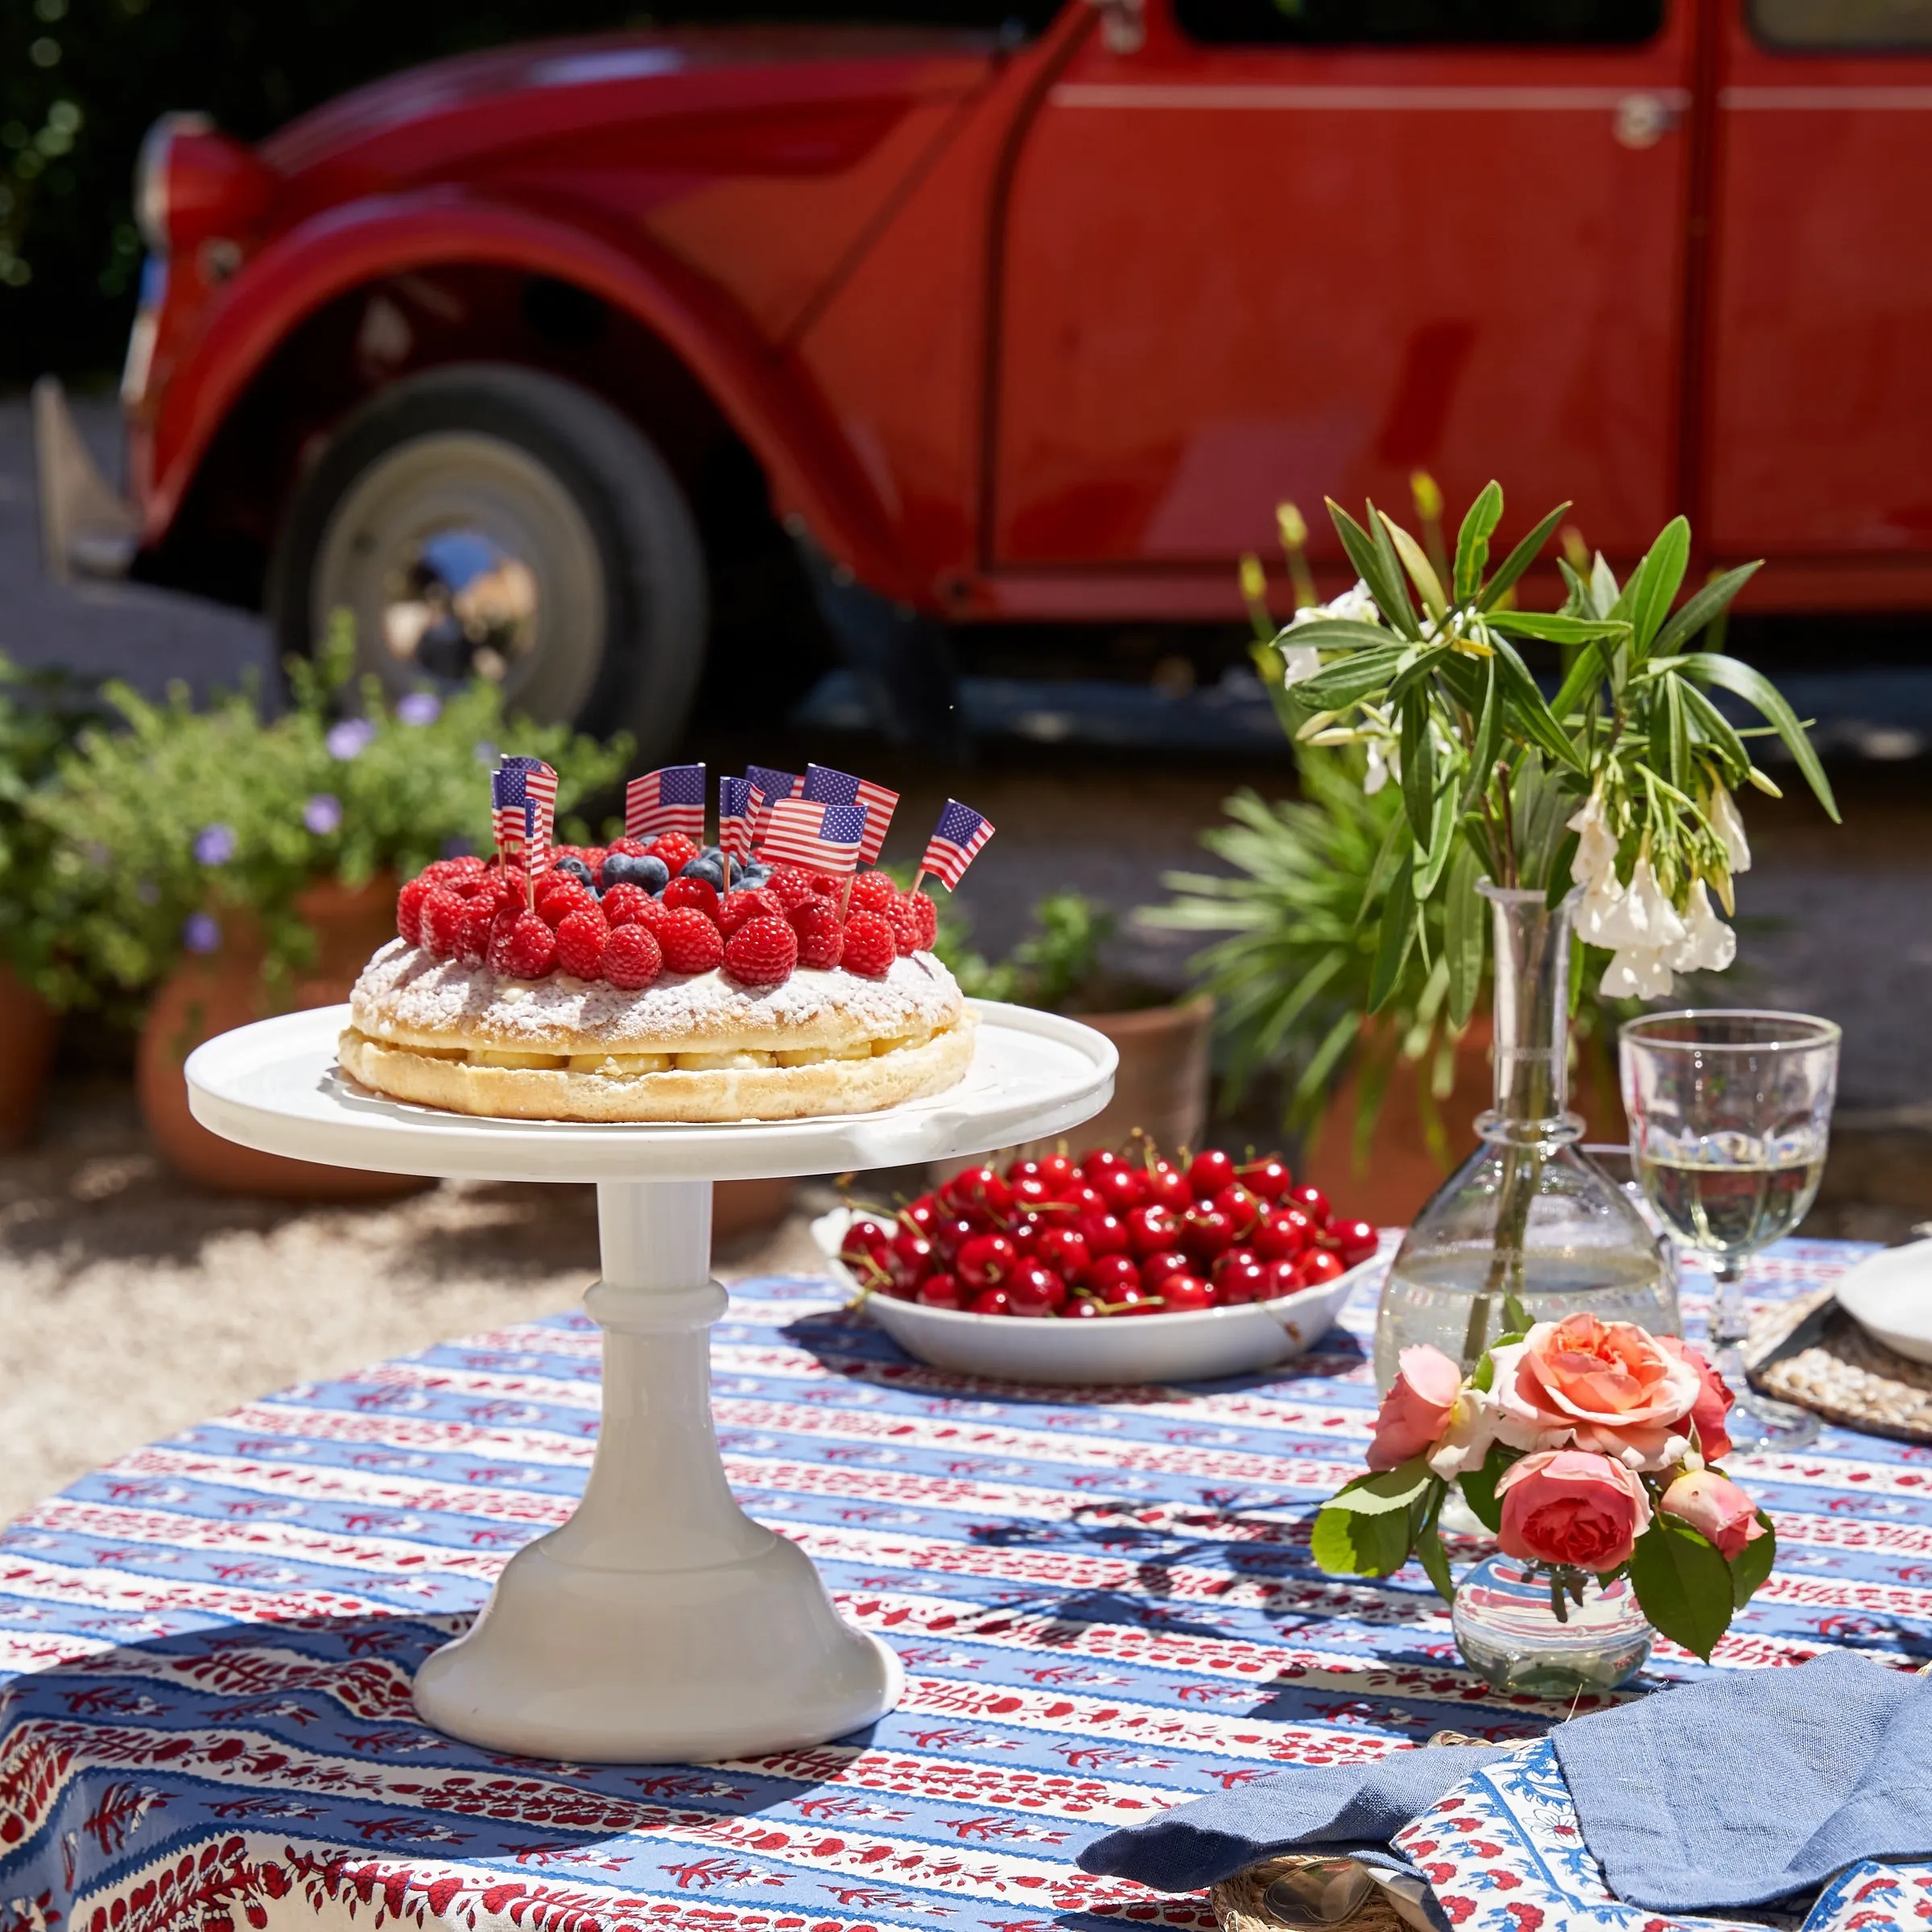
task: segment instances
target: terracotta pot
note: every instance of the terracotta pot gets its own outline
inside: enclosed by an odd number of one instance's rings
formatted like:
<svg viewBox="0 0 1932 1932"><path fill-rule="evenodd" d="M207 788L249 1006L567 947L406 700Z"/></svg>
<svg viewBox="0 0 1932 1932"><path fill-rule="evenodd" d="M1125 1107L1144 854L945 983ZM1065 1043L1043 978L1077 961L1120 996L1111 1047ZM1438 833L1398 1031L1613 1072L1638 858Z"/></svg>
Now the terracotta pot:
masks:
<svg viewBox="0 0 1932 1932"><path fill-rule="evenodd" d="M1455 1049L1452 1091L1437 1107L1447 1141L1447 1162L1438 1161L1426 1144L1414 1067L1397 1064L1387 1081L1364 1163L1356 1164L1353 1153L1360 1076L1352 1073L1344 1081L1305 1153L1299 1178L1322 1188L1335 1214L1385 1226L1406 1225L1477 1143L1472 1121L1492 1100L1491 1021L1484 1013L1476 1017ZM1571 1106L1586 1118L1585 1139L1620 1141L1628 1133L1616 1085L1614 1061L1591 1043L1579 1053L1571 1081Z"/></svg>
<svg viewBox="0 0 1932 1932"><path fill-rule="evenodd" d="M28 1144L36 1131L47 1079L58 1040L60 1020L51 1006L19 978L10 968L0 964L0 1151L11 1151Z"/></svg>
<svg viewBox="0 0 1932 1932"><path fill-rule="evenodd" d="M208 1132L190 1113L182 1067L189 1051L205 1039L266 1016L271 1010L261 976L262 947L259 933L246 917L224 918L224 943L215 954L184 957L157 989L144 1022L137 1051L137 1090L144 1120L161 1155L179 1174L212 1191L303 1199L361 1199L396 1196L427 1187L427 1180L296 1161L248 1149ZM356 891L329 880L308 890L296 906L317 935L317 960L293 987L293 1006L308 1008L342 1002L369 955L394 932L394 879L381 875Z"/></svg>
<svg viewBox="0 0 1932 1932"><path fill-rule="evenodd" d="M1199 1147L1208 1114L1211 1040L1214 1008L1211 997L1203 994L1178 1003L1118 1012L1071 1015L1113 1041L1120 1055L1114 1097L1100 1113L1063 1136L1076 1154L1092 1148L1125 1146L1136 1127L1144 1129L1167 1155L1182 1146ZM987 1154L931 1164L935 1181L980 1162L997 1165L1052 1151L1059 1144L1058 1139L1034 1142Z"/></svg>
<svg viewBox="0 0 1932 1932"><path fill-rule="evenodd" d="M790 1212L794 1184L788 1178L715 1182L713 1188L712 1232L714 1243L721 1243L776 1225Z"/></svg>

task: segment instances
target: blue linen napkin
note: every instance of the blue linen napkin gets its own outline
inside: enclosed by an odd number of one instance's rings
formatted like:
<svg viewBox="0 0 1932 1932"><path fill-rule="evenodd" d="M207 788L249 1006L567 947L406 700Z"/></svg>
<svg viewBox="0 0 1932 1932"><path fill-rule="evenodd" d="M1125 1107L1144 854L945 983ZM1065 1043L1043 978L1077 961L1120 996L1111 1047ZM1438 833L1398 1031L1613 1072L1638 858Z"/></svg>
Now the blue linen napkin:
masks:
<svg viewBox="0 0 1932 1932"><path fill-rule="evenodd" d="M1682 1911L1764 1905L1817 1888L1834 1873L1860 1860L1932 1857L1932 1682L1846 1653L1831 1651L1795 1668L1727 1672L1554 1727L1550 1736L1588 1845L1617 1897L1650 1910ZM1508 1754L1509 1746L1445 1747L1396 1752L1371 1765L1293 1771L1175 1808L1152 1822L1103 1835L1079 1855L1082 1868L1173 1891L1196 1890L1262 1860L1294 1849L1377 1850L1381 1862L1402 1864L1387 1840L1471 1773Z"/></svg>
<svg viewBox="0 0 1932 1932"><path fill-rule="evenodd" d="M1389 1849L1389 1839L1475 1771L1509 1753L1509 1746L1445 1745L1396 1751L1372 1763L1287 1771L1175 1807L1150 1822L1108 1833L1080 1851L1077 1862L1088 1872L1130 1878L1162 1892L1200 1890L1255 1863L1294 1850L1310 1849L1365 1857L1375 1864L1407 1871L1414 1867Z"/></svg>
<svg viewBox="0 0 1932 1932"><path fill-rule="evenodd" d="M1626 1901L1660 1911L1758 1905L1817 1888L1840 1868L1863 1860L1932 1856L1932 1680L1883 1666L1849 1652L1829 1652L1796 1667L1729 1672L1557 1727L1550 1736L1588 1843L1614 1893Z"/></svg>

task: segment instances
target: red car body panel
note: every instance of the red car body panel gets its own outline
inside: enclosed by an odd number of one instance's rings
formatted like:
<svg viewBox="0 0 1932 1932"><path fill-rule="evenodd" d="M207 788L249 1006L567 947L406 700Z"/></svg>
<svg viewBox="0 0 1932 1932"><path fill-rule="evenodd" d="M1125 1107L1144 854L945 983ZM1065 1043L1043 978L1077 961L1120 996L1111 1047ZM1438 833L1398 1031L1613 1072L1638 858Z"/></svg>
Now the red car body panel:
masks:
<svg viewBox="0 0 1932 1932"><path fill-rule="evenodd" d="M1752 594L1759 608L1932 605L1932 492L1919 448L1932 414L1932 250L1915 203L1932 150L1931 62L1769 53L1751 39L1739 0L1667 0L1664 31L1631 48L1335 49L1195 45L1150 0L1141 45L1116 50L1083 0L1071 0L1045 35L1018 51L941 34L807 31L661 34L515 48L405 74L329 105L262 146L279 188L221 279L200 256L173 263L147 379L132 400L135 482L148 543L163 543L221 427L303 320L347 294L447 265L489 263L574 283L619 308L669 346L763 466L776 505L873 589L954 617L1228 617L1237 555L1269 547L1278 499L1406 501L1412 469L1430 469L1455 505L1499 476L1517 522L1566 495L1587 539L1624 562L1675 510L1691 514L1709 562L1769 555Z"/></svg>

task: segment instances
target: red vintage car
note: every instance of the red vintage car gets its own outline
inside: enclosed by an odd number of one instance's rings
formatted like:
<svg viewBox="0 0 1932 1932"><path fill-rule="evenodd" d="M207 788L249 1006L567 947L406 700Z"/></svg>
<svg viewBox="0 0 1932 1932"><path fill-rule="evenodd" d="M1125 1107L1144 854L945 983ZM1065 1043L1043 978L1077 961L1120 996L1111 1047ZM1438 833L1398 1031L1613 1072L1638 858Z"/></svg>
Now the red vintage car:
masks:
<svg viewBox="0 0 1932 1932"><path fill-rule="evenodd" d="M1750 597L1759 610L1932 607L1932 0L1066 0L1033 35L876 29L667 31L515 47L410 72L332 102L251 150L189 117L158 125L141 166L138 206L153 257L126 375L138 546L151 572L265 601L287 645L310 648L333 609L353 611L365 661L397 686L481 667L539 713L634 727L654 751L676 735L696 687L712 605L739 593L766 531L795 538L850 646L916 709L921 641L960 624L1233 617L1239 553L1269 547L1278 498L1405 501L1414 469L1435 473L1454 507L1494 474L1518 523L1567 495L1589 541L1624 561L1676 510L1689 512L1708 564L1768 557Z"/></svg>

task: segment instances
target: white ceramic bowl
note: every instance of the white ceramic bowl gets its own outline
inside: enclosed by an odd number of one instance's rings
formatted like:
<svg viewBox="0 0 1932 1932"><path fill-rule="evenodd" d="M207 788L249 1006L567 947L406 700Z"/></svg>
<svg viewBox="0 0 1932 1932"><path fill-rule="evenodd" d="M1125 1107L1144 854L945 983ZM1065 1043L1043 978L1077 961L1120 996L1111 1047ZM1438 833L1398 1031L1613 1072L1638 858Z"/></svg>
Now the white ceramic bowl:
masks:
<svg viewBox="0 0 1932 1932"><path fill-rule="evenodd" d="M1874 1340L1913 1360L1932 1364L1932 1241L1921 1241L1875 1253L1847 1273L1836 1284L1836 1300Z"/></svg>
<svg viewBox="0 0 1932 1932"><path fill-rule="evenodd" d="M874 1320L909 1354L935 1368L1009 1381L1083 1385L1122 1385L1209 1379L1256 1371L1299 1357L1329 1328L1355 1286L1376 1264L1372 1258L1328 1282L1269 1302L1190 1312L1084 1320L991 1316L934 1308L874 1293L865 1304ZM841 1208L813 1222L812 1236L840 1278L857 1288L856 1279L839 1258L839 1245L855 1215Z"/></svg>

